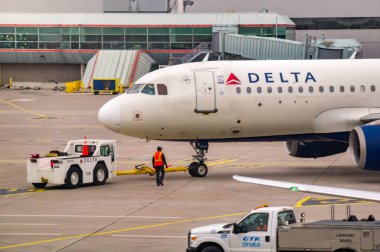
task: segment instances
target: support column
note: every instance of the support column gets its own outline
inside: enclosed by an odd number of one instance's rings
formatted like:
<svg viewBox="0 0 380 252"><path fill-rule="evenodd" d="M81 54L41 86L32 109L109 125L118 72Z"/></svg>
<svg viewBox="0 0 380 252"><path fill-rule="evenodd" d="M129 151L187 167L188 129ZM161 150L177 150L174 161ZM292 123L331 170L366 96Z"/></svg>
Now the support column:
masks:
<svg viewBox="0 0 380 252"><path fill-rule="evenodd" d="M81 76L81 80L83 80L84 72L85 74L86 65L84 64L80 64L80 70Z"/></svg>

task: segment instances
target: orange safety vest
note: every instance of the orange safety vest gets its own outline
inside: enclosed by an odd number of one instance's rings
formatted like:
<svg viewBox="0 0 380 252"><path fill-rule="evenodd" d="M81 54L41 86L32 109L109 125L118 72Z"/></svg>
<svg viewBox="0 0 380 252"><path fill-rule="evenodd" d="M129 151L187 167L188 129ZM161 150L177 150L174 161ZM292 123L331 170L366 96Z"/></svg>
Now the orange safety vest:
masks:
<svg viewBox="0 0 380 252"><path fill-rule="evenodd" d="M163 166L164 164L164 162L162 160L162 152L156 151L154 155L154 166Z"/></svg>

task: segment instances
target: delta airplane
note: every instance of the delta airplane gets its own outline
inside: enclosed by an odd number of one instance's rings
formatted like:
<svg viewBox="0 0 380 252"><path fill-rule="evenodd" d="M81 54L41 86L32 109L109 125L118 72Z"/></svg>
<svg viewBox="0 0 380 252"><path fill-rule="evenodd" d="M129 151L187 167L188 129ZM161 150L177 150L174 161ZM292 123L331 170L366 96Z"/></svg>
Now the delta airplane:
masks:
<svg viewBox="0 0 380 252"><path fill-rule="evenodd" d="M270 141L284 141L291 156L302 158L317 158L345 152L349 146L354 165L362 169L380 170L380 59L349 59L347 60L304 60L228 61L210 61L177 65L154 71L142 77L124 94L109 101L99 110L98 118L105 127L118 133L139 138L161 140L190 141L197 154L193 156L197 161L190 164L189 171L192 176L206 176L207 168L204 162L209 142Z"/></svg>

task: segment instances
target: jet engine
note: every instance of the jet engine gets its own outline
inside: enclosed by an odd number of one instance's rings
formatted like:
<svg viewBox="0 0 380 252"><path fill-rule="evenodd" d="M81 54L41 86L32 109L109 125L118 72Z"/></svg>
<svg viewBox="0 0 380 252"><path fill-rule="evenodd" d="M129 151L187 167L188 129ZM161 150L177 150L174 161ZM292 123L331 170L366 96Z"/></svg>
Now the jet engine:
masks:
<svg viewBox="0 0 380 252"><path fill-rule="evenodd" d="M368 170L380 170L380 125L365 125L356 127L350 132L349 145L352 158L354 163L358 168Z"/></svg>
<svg viewBox="0 0 380 252"><path fill-rule="evenodd" d="M286 144L290 156L302 158L315 158L329 156L345 152L349 146L348 143L341 142L327 141L313 141L309 142L297 141L287 141Z"/></svg>

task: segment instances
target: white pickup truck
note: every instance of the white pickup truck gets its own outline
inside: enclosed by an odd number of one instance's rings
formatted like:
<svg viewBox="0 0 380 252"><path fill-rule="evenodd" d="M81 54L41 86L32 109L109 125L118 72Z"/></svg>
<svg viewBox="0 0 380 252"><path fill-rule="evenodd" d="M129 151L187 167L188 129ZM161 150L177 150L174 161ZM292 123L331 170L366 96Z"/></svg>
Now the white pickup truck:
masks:
<svg viewBox="0 0 380 252"><path fill-rule="evenodd" d="M188 235L188 245L187 252L218 252L241 251L263 251L267 252L286 251L324 251L347 252L372 251L380 251L380 222L374 220L372 215L364 221L342 221L332 220L320 221L309 223L296 223L296 220L293 209L289 207L264 207L252 211L237 222L236 223L211 225L192 229Z"/></svg>
<svg viewBox="0 0 380 252"><path fill-rule="evenodd" d="M35 188L44 188L47 184L64 185L68 188L75 188L82 184L91 183L95 185L102 185L116 173L116 162L115 158L116 148L116 141L112 140L100 140L88 139L85 144L84 140L73 140L68 142L66 147L63 152L55 150L51 151L43 157L38 154L32 154L27 162L27 182L32 183ZM87 149L84 154L83 150L85 145Z"/></svg>

